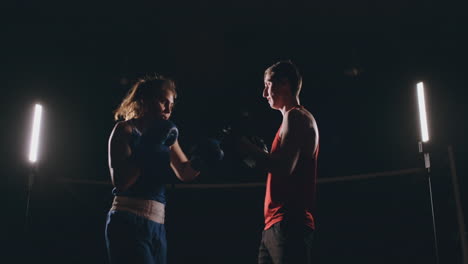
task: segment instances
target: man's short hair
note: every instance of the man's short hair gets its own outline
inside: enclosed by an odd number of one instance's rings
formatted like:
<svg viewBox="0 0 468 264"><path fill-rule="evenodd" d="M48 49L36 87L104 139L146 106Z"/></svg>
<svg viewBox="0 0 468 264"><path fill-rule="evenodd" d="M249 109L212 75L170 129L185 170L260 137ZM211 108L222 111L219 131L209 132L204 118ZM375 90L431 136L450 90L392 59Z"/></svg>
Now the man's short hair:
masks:
<svg viewBox="0 0 468 264"><path fill-rule="evenodd" d="M290 85L292 94L298 96L301 90L302 86L302 77L297 67L289 60L283 60L285 61L280 61L274 64L265 70L264 76L269 75L273 81L288 81Z"/></svg>

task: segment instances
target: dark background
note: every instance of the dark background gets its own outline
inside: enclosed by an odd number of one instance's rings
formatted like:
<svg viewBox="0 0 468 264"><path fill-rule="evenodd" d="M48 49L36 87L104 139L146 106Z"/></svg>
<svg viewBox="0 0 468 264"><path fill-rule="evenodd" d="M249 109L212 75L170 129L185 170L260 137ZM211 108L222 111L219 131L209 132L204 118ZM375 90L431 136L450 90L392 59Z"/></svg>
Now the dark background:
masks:
<svg viewBox="0 0 468 264"><path fill-rule="evenodd" d="M135 79L147 73L159 72L171 76L177 81L179 95L173 118L181 132L180 142L187 151L199 137L216 133L223 125L237 119L245 112L249 113L251 131L270 143L281 121L281 114L272 110L261 96L264 69L280 59L291 59L299 66L304 79L301 101L314 115L319 125L321 149L319 164L319 178L423 167L417 152L419 133L415 88L417 81L424 81L426 86L434 170L433 177L436 214L442 263L460 263L459 237L447 157L447 145L453 145L465 215L467 211L467 149L466 96L468 45L465 7L454 2L422 1L390 1L383 3L369 1L285 2L281 1L233 2L168 2L146 1L129 3L43 2L18 1L15 5L5 7L1 72L6 81L2 87L4 136L2 152L8 207L2 214L7 221L8 264L34 260L40 263L105 263L104 230L105 216L112 198L109 185L63 183L58 178L100 181L108 181L107 140L114 123L112 113ZM319 263L340 263L347 261L366 263L431 263L433 259L431 216L426 179L421 175L409 175L390 178L320 185L316 254ZM254 263L262 226L263 188L176 190L169 190L168 222L169 257L171 263ZM23 232L26 197L27 157L32 106L37 102L44 104L44 114L39 169L31 198L31 223L28 235ZM234 166L203 175L196 183L262 182L263 174Z"/></svg>

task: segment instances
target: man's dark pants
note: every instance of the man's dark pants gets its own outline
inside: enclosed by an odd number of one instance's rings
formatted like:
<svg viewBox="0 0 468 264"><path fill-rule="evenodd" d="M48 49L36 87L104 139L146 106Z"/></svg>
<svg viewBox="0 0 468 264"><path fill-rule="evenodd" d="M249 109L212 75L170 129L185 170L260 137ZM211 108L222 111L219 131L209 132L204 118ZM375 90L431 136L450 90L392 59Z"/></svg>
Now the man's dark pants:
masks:
<svg viewBox="0 0 468 264"><path fill-rule="evenodd" d="M307 264L312 263L312 246L314 231L310 228L304 225L284 221L282 221L275 224L268 229L263 231L258 258L258 264Z"/></svg>

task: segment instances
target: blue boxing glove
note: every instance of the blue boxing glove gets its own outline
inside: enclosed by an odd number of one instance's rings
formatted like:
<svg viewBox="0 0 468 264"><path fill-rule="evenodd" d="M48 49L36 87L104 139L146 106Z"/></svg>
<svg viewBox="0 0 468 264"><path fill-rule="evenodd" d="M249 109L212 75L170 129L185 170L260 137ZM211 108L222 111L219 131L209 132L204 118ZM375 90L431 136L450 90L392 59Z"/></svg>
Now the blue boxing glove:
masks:
<svg viewBox="0 0 468 264"><path fill-rule="evenodd" d="M142 143L153 145L157 145L161 144L169 147L174 144L178 137L178 130L175 124L171 121L162 119L158 119L151 123L143 134L142 137Z"/></svg>
<svg viewBox="0 0 468 264"><path fill-rule="evenodd" d="M162 159L169 161L169 147L173 145L176 141L178 137L178 130L175 124L171 121L162 119L158 119L151 123L143 132L141 136L137 142L135 142L133 150L133 156L136 161L142 162L149 165L153 161L163 158Z"/></svg>
<svg viewBox="0 0 468 264"><path fill-rule="evenodd" d="M203 140L194 146L190 160L191 166L194 169L199 171L204 170L210 167L223 160L224 156L224 152L221 148L220 143L218 140L212 138L208 138Z"/></svg>

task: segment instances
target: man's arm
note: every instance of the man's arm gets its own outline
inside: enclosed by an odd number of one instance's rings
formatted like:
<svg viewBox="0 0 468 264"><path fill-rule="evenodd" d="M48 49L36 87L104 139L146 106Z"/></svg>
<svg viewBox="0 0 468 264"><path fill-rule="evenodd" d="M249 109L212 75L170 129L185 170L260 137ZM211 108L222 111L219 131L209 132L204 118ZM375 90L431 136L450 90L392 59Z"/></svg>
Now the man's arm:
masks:
<svg viewBox="0 0 468 264"><path fill-rule="evenodd" d="M242 140L240 148L243 153L251 156L256 160L258 165L269 172L278 173L281 175L291 175L297 164L301 151L301 146L306 138L307 137L316 136L305 133L310 125L310 119L298 110L294 109L286 113L282 125L280 145L275 152L268 154L258 148L246 140Z"/></svg>

